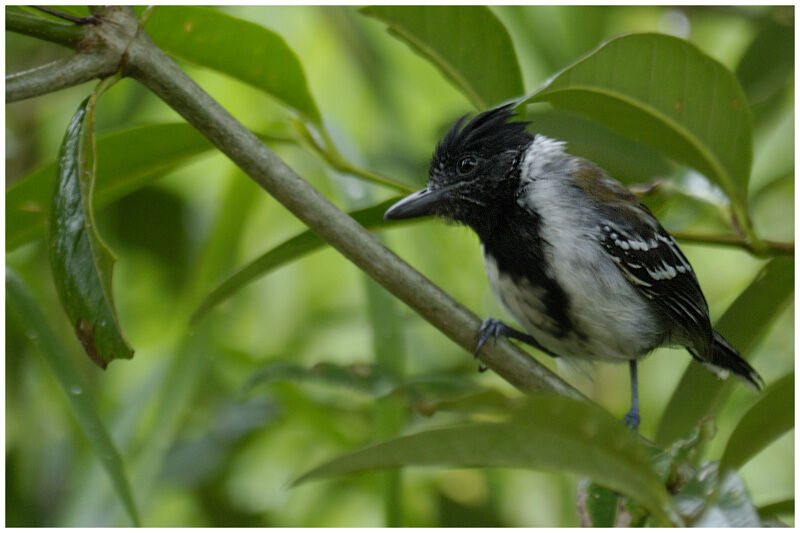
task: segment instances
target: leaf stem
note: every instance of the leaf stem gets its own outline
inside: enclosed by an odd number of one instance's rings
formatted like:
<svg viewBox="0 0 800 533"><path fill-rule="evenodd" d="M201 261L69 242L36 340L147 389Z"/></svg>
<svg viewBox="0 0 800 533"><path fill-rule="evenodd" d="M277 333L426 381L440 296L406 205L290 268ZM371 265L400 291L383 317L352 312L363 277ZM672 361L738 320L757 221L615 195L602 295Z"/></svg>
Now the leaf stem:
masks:
<svg viewBox="0 0 800 533"><path fill-rule="evenodd" d="M292 120L292 124L297 131L305 145L314 153L329 165L336 170L371 182L386 186L398 191L409 193L417 189L412 186L359 167L346 159L339 153L326 130L321 126L317 131L322 142L316 138L314 134L305 123L299 120Z"/></svg>

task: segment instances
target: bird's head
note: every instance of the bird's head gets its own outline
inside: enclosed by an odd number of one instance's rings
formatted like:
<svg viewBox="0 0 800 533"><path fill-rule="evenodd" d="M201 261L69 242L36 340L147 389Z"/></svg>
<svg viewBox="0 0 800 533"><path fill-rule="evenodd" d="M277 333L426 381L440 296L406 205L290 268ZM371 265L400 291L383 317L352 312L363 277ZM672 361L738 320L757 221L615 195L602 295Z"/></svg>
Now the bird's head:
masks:
<svg viewBox="0 0 800 533"><path fill-rule="evenodd" d="M467 116L460 117L438 144L432 160L427 187L403 199L391 207L384 215L384 219L403 219L432 215L477 227L484 221L499 214L496 210L504 208L513 198L519 183L519 167L522 154L533 138L526 130L527 122L512 121L514 104L508 104L480 113L467 123Z"/></svg>

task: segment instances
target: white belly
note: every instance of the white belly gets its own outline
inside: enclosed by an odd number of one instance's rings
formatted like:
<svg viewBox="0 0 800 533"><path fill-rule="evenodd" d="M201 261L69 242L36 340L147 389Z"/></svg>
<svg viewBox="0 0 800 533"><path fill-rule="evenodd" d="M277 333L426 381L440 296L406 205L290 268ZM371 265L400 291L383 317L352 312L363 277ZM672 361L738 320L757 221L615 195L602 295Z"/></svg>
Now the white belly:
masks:
<svg viewBox="0 0 800 533"><path fill-rule="evenodd" d="M557 324L547 313L543 288L534 286L527 280L515 281L510 276L499 273L495 259L484 253L484 263L493 293L519 324L539 342L554 353L566 358L613 361L622 361L638 358L650 351L658 342L656 321L643 298L632 288L613 264L599 264L584 257L571 258L562 264L569 268L553 274L569 296L568 314L575 329L559 336ZM604 268L614 268L598 277L598 270Z"/></svg>

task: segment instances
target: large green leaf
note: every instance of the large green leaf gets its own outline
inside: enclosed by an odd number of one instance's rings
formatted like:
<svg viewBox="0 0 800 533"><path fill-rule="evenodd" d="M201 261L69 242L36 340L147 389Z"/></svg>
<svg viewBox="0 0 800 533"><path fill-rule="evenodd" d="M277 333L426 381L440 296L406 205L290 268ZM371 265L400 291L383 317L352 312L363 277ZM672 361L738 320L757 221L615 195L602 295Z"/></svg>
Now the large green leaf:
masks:
<svg viewBox="0 0 800 533"><path fill-rule="evenodd" d="M752 119L746 98L737 80L730 71L686 41L662 34L633 34L613 39L549 80L530 97L530 101L547 101L554 105L583 113L624 134L653 146L675 159L696 169L720 185L733 200L740 201L746 194L752 158Z"/></svg>
<svg viewBox="0 0 800 533"><path fill-rule="evenodd" d="M156 44L169 54L218 71L240 80L268 93L315 123L321 123L320 113L309 91L305 75L299 60L280 35L262 26L231 16L210 8L186 6L159 6L145 24L145 29Z"/></svg>
<svg viewBox="0 0 800 533"><path fill-rule="evenodd" d="M407 6L373 6L362 9L362 13L380 20L388 25L389 31L404 41L414 50L433 64L480 110L508 99L517 97L525 92L515 50L507 30L487 6Z"/></svg>
<svg viewBox="0 0 800 533"><path fill-rule="evenodd" d="M96 140L97 168L94 189L94 207L101 208L129 193L142 187L158 177L197 156L212 149L213 145L187 123L167 123L137 127L105 135ZM53 161L8 188L6 195L6 247L8 251L43 235L45 226L45 214L52 200L56 170ZM288 138L259 135L266 142L295 142Z"/></svg>
<svg viewBox="0 0 800 533"><path fill-rule="evenodd" d="M770 261L757 275L752 283L745 289L717 322L714 327L746 358L750 355L758 340L762 338L783 307L791 301L794 282L794 261L789 258L777 258ZM656 442L665 445L687 434L703 418L716 412L725 396L729 393L730 387L726 385L734 380L722 381L699 364L692 361L675 390L662 416L656 435Z"/></svg>
<svg viewBox="0 0 800 533"><path fill-rule="evenodd" d="M621 135L599 123L567 110L559 109L542 109L528 112L526 119L531 122L530 131L567 142L567 151L571 154L589 159L599 165L615 178L627 184L636 183L641 184L648 183L653 179L663 177L670 173L672 165L657 151L643 144Z"/></svg>
<svg viewBox="0 0 800 533"><path fill-rule="evenodd" d="M138 513L122 459L104 424L86 387L73 365L71 358L49 324L24 283L16 273L7 267L6 272L6 288L7 302L22 318L27 326L33 333L41 348L42 355L55 376L81 429L111 480L114 490L121 501L132 522L136 526L140 525Z"/></svg>
<svg viewBox="0 0 800 533"><path fill-rule="evenodd" d="M745 413L732 434L726 446L720 465L720 470L724 471L728 468L738 469L769 444L794 426L794 373L792 372L777 381L767 388L755 404Z"/></svg>
<svg viewBox="0 0 800 533"><path fill-rule="evenodd" d="M497 423L478 423L427 431L390 440L341 456L311 470L296 480L295 484L318 478L364 471L418 465L433 465L459 467L505 467L568 472L585 476L636 499L663 523L680 523L670 499L649 461L649 454L639 443L634 435L609 414L597 406L571 398L535 394L509 421Z"/></svg>
<svg viewBox="0 0 800 533"><path fill-rule="evenodd" d="M97 93L94 93L81 104L69 125L58 156L56 185L49 220L48 248L52 273L60 300L79 339L90 358L104 369L112 359L133 357L133 351L122 334L113 303L111 279L114 257L97 233L91 206L91 201L95 170L94 123L94 109Z"/></svg>
<svg viewBox="0 0 800 533"><path fill-rule="evenodd" d="M324 241L311 231L305 231L281 244L255 259L226 279L206 296L192 315L192 322L199 320L212 308L228 298L243 287L274 269L301 257L326 245ZM383 214L391 205L399 200L403 196L390 199L373 206L349 213L355 220L368 229L380 226L387 226L397 225L390 221L383 221Z"/></svg>

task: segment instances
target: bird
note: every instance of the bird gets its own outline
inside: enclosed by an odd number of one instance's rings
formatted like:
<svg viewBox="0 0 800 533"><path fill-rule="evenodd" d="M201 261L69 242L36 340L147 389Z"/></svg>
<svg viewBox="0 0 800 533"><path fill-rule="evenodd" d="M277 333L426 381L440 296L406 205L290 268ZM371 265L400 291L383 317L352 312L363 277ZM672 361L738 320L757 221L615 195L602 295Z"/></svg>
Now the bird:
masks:
<svg viewBox="0 0 800 533"><path fill-rule="evenodd" d="M483 321L476 341L475 356L488 340L503 337L517 339L556 359L629 363L631 404L622 421L636 433L640 423L637 362L660 346L684 347L694 359L723 379L732 373L757 391L764 385L761 377L710 323L708 306L695 273L678 244L639 198L595 163L568 153L565 142L529 132L530 122L518 120L513 101L474 115L461 116L438 143L432 158L426 187L398 201L385 212L385 220L431 216L470 227L478 236L491 291L524 331L490 317Z"/></svg>

